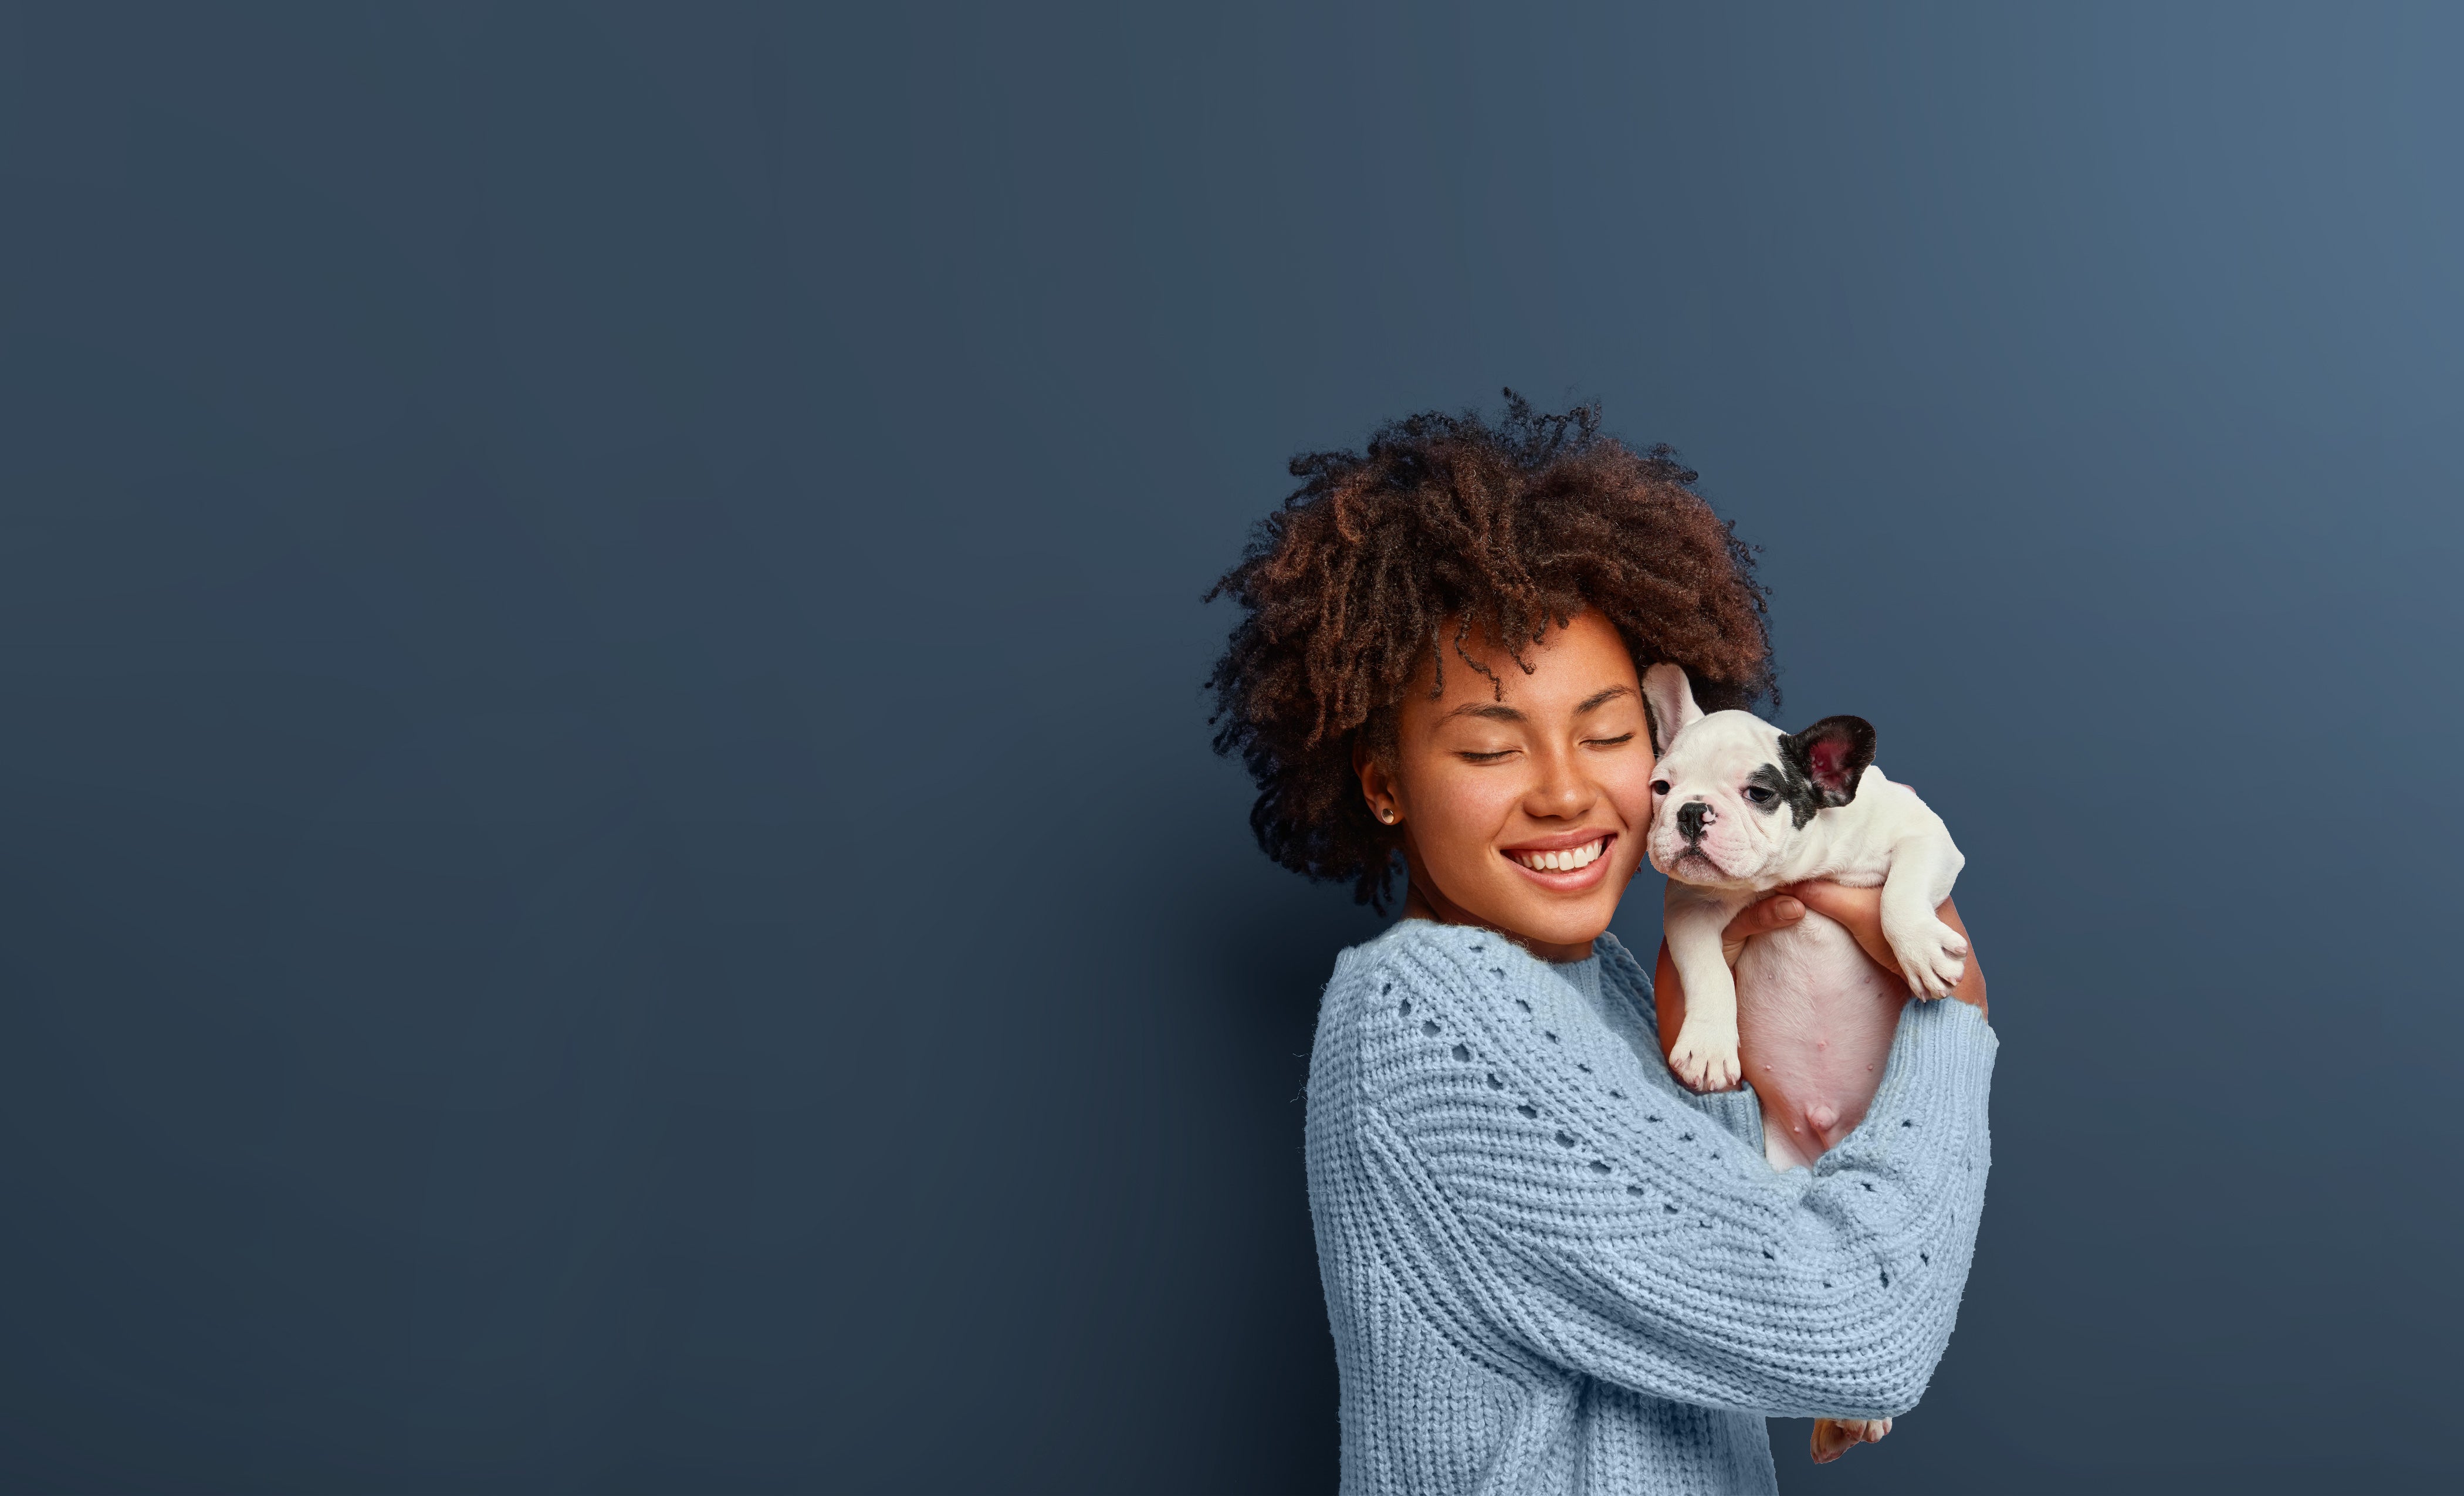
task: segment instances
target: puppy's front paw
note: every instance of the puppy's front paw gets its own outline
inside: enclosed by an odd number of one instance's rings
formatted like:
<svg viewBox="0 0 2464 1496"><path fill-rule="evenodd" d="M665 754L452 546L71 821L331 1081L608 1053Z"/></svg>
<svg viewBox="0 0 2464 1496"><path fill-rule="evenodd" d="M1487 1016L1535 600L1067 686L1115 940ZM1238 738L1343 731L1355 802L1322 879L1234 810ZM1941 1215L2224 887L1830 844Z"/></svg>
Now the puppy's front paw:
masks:
<svg viewBox="0 0 2464 1496"><path fill-rule="evenodd" d="M1891 929L1886 921L1885 934L1912 992L1926 999L1946 998L1963 977L1969 945L1956 930L1929 914L1920 922L1910 921L1911 928Z"/></svg>
<svg viewBox="0 0 2464 1496"><path fill-rule="evenodd" d="M1691 1017L1684 1022L1668 1060L1671 1070L1689 1088L1698 1091L1724 1090L1735 1087L1741 1075L1737 1033L1733 1023L1715 1033L1710 1025Z"/></svg>

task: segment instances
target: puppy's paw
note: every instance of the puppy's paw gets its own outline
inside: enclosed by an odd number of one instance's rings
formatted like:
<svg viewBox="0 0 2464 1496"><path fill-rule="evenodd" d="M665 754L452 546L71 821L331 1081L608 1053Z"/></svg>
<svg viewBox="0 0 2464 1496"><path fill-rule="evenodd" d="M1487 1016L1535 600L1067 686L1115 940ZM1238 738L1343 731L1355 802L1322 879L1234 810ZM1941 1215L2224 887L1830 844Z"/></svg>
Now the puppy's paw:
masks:
<svg viewBox="0 0 2464 1496"><path fill-rule="evenodd" d="M1922 921L1911 921L1907 928L1894 929L1886 922L1885 934L1913 994L1928 999L1946 998L1963 977L1969 949L1969 942L1947 924L1927 914Z"/></svg>
<svg viewBox="0 0 2464 1496"><path fill-rule="evenodd" d="M1831 1463L1859 1442L1877 1442L1891 1430L1892 1419L1842 1419L1827 1418L1816 1419L1811 1441L1811 1452L1814 1463Z"/></svg>
<svg viewBox="0 0 2464 1496"><path fill-rule="evenodd" d="M1696 1091L1712 1091L1732 1089L1741 1077L1737 1033L1733 1023L1715 1033L1710 1025L1689 1016L1669 1056L1669 1067L1683 1083Z"/></svg>

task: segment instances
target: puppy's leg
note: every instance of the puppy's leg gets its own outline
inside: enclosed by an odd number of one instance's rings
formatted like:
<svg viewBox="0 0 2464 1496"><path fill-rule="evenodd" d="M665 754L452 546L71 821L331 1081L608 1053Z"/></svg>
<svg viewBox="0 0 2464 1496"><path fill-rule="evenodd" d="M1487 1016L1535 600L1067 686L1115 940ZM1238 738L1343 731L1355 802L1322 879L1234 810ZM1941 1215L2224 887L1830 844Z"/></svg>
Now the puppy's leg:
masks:
<svg viewBox="0 0 2464 1496"><path fill-rule="evenodd" d="M1883 886L1880 913L1883 933L1914 994L1929 999L1946 998L1964 974L1969 944L1959 933L1939 918L1936 912L1948 895L1964 859L1938 818L1927 815L1928 825L1914 829L1893 842L1891 868Z"/></svg>
<svg viewBox="0 0 2464 1496"><path fill-rule="evenodd" d="M1684 990L1685 1017L1667 1060L1674 1074L1698 1092L1734 1088L1741 1075L1734 979L1722 949L1722 935L1731 916L1751 895L1728 896L1672 881L1667 885L1662 932Z"/></svg>

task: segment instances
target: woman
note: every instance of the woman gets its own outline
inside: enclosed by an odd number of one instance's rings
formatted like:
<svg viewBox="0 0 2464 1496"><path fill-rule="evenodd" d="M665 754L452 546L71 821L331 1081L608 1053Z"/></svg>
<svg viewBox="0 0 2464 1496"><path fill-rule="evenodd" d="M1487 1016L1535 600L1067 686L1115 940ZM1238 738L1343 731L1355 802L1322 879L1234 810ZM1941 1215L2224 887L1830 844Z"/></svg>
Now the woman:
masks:
<svg viewBox="0 0 2464 1496"><path fill-rule="evenodd" d="M1656 756L1639 670L1663 659L1684 666L1705 711L1748 704L1771 688L1768 639L1749 558L1664 447L1639 453L1597 432L1595 410L1539 416L1510 393L1503 424L1429 413L1382 428L1366 450L1296 459L1300 487L1220 585L1246 610L1216 672L1220 752L1239 751L1260 786L1251 823L1269 856L1383 905L1398 853L1407 876L1403 920L1342 957L1323 999L1309 1088L1307 1167L1340 1382L1345 1490L1775 1491L1765 1417L1818 1416L1815 1458L1830 1458L1916 1403L1947 1340L1974 1241L1988 1164L1986 1104L1994 1047L1974 961L1956 1001L1907 1003L1868 1120L1809 1171L1769 1168L1751 1089L1695 1096L1669 1074L1659 1041L1683 1011L1663 948L1656 986L1607 929L1624 887L1642 865ZM1876 891L1810 884L1740 914L1729 947L1818 908L1882 955Z"/></svg>

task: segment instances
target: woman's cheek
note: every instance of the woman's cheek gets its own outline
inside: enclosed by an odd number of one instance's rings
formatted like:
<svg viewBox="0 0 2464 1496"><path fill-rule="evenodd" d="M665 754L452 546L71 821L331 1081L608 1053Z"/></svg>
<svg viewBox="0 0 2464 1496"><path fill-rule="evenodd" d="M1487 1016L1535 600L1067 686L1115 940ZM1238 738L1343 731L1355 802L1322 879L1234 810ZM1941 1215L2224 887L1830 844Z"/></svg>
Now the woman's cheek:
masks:
<svg viewBox="0 0 2464 1496"><path fill-rule="evenodd" d="M1639 773L1620 774L1609 784L1610 796L1629 832L1639 837L1647 831L1652 818L1654 798L1651 788L1656 773L1656 760L1647 755L1641 758Z"/></svg>
<svg viewBox="0 0 2464 1496"><path fill-rule="evenodd" d="M1485 851L1507 808L1511 800L1496 794L1496 785L1485 777L1465 773L1454 777L1446 788L1442 816L1449 840L1459 852Z"/></svg>
<svg viewBox="0 0 2464 1496"><path fill-rule="evenodd" d="M1487 874L1494 843L1513 809L1521 790L1509 775L1459 768L1439 777L1431 827L1435 847L1424 846L1424 853L1461 873Z"/></svg>

